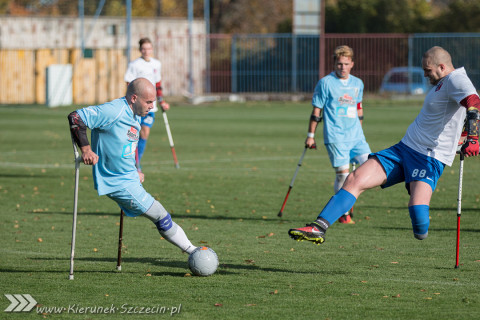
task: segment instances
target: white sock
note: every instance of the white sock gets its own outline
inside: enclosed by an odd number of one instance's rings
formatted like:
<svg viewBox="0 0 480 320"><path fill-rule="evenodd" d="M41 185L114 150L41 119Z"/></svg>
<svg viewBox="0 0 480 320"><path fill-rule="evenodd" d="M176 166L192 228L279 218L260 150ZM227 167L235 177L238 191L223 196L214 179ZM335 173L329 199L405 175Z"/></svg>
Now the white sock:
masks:
<svg viewBox="0 0 480 320"><path fill-rule="evenodd" d="M166 240L180 248L183 251L188 253L189 254L195 250L196 248L190 241L182 228L174 222L172 221L173 226L168 230L164 232L160 232L161 234Z"/></svg>

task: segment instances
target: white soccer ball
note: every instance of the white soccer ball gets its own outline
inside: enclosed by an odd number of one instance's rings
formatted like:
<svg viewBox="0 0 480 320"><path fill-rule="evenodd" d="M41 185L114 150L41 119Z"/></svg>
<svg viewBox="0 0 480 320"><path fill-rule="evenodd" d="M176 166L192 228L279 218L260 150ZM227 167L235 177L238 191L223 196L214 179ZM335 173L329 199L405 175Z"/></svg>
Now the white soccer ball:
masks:
<svg viewBox="0 0 480 320"><path fill-rule="evenodd" d="M218 257L214 250L210 248L202 246L197 248L189 255L188 264L189 268L194 275L201 276L209 276L213 274L216 270L219 264Z"/></svg>

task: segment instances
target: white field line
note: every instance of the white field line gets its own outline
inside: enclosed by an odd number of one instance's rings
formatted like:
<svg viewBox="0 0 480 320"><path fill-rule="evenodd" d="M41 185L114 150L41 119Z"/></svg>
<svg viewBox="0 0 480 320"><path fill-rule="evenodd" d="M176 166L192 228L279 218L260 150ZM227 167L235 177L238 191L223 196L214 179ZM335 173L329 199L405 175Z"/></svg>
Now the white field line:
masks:
<svg viewBox="0 0 480 320"><path fill-rule="evenodd" d="M298 161L298 156L276 156L272 157L243 158L235 158L203 159L197 159L183 160L179 161L181 165L184 164L191 164L191 165L207 163L213 164L218 163L251 163L253 166L256 162L271 161L283 161L294 160ZM0 167L5 168L42 168L49 169L53 168L64 169L69 169L74 168L74 162L73 162L67 164L63 163L40 164L38 163L27 163L5 162L0 162ZM158 165L167 166L171 164L173 160L164 160L162 161L150 162L146 162L142 163L144 167ZM320 156L312 156L308 158L318 159L323 158Z"/></svg>

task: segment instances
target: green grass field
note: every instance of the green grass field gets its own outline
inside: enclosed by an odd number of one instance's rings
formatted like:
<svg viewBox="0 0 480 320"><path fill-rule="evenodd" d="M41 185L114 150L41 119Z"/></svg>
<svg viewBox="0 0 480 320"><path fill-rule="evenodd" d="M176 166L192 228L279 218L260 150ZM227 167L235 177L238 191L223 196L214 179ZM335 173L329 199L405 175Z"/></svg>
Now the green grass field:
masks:
<svg viewBox="0 0 480 320"><path fill-rule="evenodd" d="M175 170L162 118L158 117L144 157L145 186L172 214L175 221L182 226L193 243L212 247L219 256L220 266L216 274L207 278L188 276L187 256L161 238L153 224L142 217L125 219L122 272L115 271L117 251L119 210L115 203L106 197L99 197L93 189L91 169L82 165L79 196L79 210L74 281L68 281L74 184L74 167L72 147L66 117L74 108L49 109L43 106L0 106L1 141L0 166L0 319L79 319L168 318L174 310L176 319L473 319L480 315L480 252L479 237L480 159L468 158L465 163L460 262L460 268L455 270L456 216L459 161L446 168L432 199L429 237L422 242L413 238L407 206L408 198L404 185L366 191L355 204L355 225L335 224L327 233L326 242L320 246L292 241L287 234L288 229L311 222L332 195L334 174L322 143L322 135L318 134L319 149L307 152L282 218L277 216L302 151L311 107L309 103L249 102L241 104L221 103L197 106L176 105L168 114L181 168ZM373 100L365 102L365 134L374 152L399 141L420 109L421 101L390 101ZM3 294L29 294L40 304L29 313L3 312L11 304ZM116 308L114 314L92 313L91 307ZM137 314L143 308L152 307L155 314Z"/></svg>

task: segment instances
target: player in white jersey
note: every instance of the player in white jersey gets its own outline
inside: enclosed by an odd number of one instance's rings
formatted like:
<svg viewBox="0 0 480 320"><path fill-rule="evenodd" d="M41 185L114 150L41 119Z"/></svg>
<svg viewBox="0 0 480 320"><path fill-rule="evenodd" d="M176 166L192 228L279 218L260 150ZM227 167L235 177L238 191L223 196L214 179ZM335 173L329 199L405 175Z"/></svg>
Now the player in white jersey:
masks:
<svg viewBox="0 0 480 320"><path fill-rule="evenodd" d="M150 195L143 187L144 174L137 171L135 163L135 152L139 137L140 125L140 119L151 110L156 99L155 87L146 78L137 78L128 85L126 96L101 105L84 108L70 113L68 117L72 136L82 152L82 160L84 164L93 166L94 185L100 195L106 195L117 203L127 216L144 216L155 224L161 236L178 247L183 251L190 253L196 248L188 239L183 229L173 221L170 215L161 204ZM87 137L87 126L91 131L91 146Z"/></svg>
<svg viewBox="0 0 480 320"><path fill-rule="evenodd" d="M334 52L334 71L320 80L315 88L312 100L313 110L310 118L307 138L305 143L308 148L315 148L316 144L314 137L317 125L323 119L324 123L323 130L324 141L331 164L335 171L334 193L338 192L341 188L350 171L350 163L363 164L371 151L362 130L363 110L362 103L364 86L362 80L350 74L354 65L353 58L353 50L349 47L345 45L336 48ZM347 211L338 221L342 223L353 224L354 222Z"/></svg>
<svg viewBox="0 0 480 320"><path fill-rule="evenodd" d="M170 106L163 98L163 93L161 83L161 62L158 60L153 58L153 44L149 38L143 38L139 40L139 49L142 56L129 63L127 70L124 76L124 80L129 83L135 79L140 77L148 79L156 88L156 94L157 98L152 109L146 116L142 117L141 124L140 138L138 142L137 155L136 161L138 170L141 170L140 162L145 150L148 138L150 134L150 130L155 120L155 112L158 112L157 102L164 112L165 111L169 110Z"/></svg>
<svg viewBox="0 0 480 320"><path fill-rule="evenodd" d="M432 47L422 56L422 65L425 75L434 86L428 93L420 113L408 129L403 139L397 144L389 148L370 155L368 160L350 175L339 192L332 197L314 222L302 228L290 229L288 233L294 239L299 241L306 240L318 244L323 243L326 230L332 224L347 210L352 206L363 191L379 186L384 188L404 181L410 196L408 205L414 237L420 240L427 238L429 223L429 207L432 194L445 166L451 166L454 158L466 115L466 125L467 138L461 149L465 156L477 156L479 152L478 138L479 134L478 124L480 104L480 100L474 87L463 68L454 69L449 52L440 47Z"/></svg>

